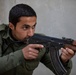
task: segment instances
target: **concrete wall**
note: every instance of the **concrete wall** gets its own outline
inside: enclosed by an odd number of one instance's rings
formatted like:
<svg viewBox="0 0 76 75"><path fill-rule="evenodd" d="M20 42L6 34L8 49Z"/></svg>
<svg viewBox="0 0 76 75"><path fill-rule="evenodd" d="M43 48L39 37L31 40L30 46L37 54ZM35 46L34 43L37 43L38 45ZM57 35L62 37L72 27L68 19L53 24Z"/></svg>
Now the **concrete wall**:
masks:
<svg viewBox="0 0 76 75"><path fill-rule="evenodd" d="M75 39L76 39L76 0L0 0L0 19L2 23L8 23L8 12L13 5L20 3L25 3L30 5L30 6L34 8L37 13L38 17L37 22L36 32L45 33L47 35L62 38L60 37L66 36L64 37L69 37ZM53 75L53 73L43 65L40 63L39 67L35 70L33 75L42 75L40 74L45 75ZM76 75L75 73L76 69L76 63L75 65L76 61L76 56L72 58L73 62L73 68L71 74L72 75Z"/></svg>
<svg viewBox="0 0 76 75"><path fill-rule="evenodd" d="M14 4L15 6L16 1L14 0L0 0L0 19L1 23L8 23L8 17L9 11Z"/></svg>

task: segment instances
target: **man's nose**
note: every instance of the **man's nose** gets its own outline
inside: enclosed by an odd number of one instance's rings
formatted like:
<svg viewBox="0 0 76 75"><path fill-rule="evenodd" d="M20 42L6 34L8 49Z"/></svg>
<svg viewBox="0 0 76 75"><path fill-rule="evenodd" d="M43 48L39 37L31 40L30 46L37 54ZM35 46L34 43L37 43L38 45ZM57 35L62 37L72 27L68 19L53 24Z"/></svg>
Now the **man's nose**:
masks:
<svg viewBox="0 0 76 75"><path fill-rule="evenodd" d="M33 36L34 35L34 31L31 27L28 31L28 36Z"/></svg>

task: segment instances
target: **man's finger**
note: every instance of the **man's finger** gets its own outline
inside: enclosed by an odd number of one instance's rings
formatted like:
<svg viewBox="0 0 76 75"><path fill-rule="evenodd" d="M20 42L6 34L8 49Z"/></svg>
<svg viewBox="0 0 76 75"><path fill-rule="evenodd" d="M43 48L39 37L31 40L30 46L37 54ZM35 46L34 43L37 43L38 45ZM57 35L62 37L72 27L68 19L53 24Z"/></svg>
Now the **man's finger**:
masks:
<svg viewBox="0 0 76 75"><path fill-rule="evenodd" d="M43 48L44 46L40 44L30 44L29 46L32 48Z"/></svg>

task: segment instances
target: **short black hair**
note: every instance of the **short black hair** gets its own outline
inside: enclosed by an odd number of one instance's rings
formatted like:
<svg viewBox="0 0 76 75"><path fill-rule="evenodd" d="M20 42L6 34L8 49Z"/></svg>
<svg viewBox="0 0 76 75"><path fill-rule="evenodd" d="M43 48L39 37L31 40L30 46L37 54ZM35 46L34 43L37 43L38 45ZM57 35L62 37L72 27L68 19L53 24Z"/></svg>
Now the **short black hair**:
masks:
<svg viewBox="0 0 76 75"><path fill-rule="evenodd" d="M36 13L33 8L26 4L18 4L14 6L13 6L9 13L9 22L11 22L15 27L18 21L19 22L20 17L27 16L25 17L29 17L33 16L37 17Z"/></svg>

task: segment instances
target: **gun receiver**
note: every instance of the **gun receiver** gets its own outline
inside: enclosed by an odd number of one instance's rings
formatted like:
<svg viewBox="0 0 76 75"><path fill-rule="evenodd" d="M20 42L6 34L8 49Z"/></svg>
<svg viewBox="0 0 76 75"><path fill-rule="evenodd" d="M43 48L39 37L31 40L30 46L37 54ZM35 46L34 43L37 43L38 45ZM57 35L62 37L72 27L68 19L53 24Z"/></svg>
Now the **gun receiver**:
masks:
<svg viewBox="0 0 76 75"><path fill-rule="evenodd" d="M66 75L67 73L67 71L61 61L59 57L59 49L62 47L68 47L74 50L75 52L76 50L76 46L75 48L76 42L76 41L72 39L67 38L63 38L61 39L47 36L38 34L36 34L27 41L31 44L43 44L47 50L48 49L50 51L50 55L51 63L56 73L56 75Z"/></svg>

